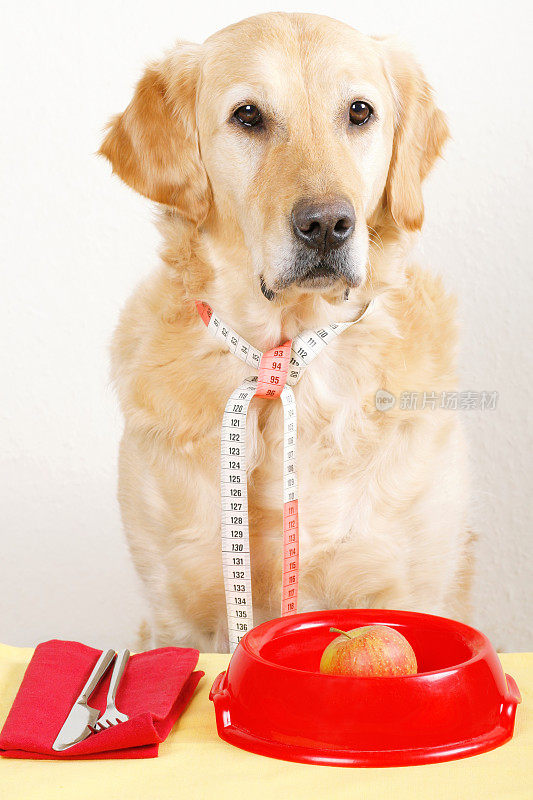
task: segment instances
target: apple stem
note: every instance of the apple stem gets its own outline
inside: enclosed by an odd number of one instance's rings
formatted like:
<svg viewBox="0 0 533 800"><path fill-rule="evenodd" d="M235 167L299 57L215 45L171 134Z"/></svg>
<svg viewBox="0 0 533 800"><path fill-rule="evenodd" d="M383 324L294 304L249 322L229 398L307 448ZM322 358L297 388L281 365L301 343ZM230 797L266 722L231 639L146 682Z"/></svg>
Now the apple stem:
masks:
<svg viewBox="0 0 533 800"><path fill-rule="evenodd" d="M348 633L337 628L332 627L329 629L331 633L332 632L333 632L344 635L345 636L348 638L352 638Z"/></svg>

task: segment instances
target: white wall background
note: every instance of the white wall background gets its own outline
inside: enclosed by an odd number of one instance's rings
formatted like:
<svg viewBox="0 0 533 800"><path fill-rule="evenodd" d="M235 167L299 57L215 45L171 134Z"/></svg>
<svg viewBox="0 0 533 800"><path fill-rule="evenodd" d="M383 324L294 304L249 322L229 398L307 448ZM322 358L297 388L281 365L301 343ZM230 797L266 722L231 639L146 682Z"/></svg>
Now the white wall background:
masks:
<svg viewBox="0 0 533 800"><path fill-rule="evenodd" d="M115 493L117 446L122 425L108 378L108 343L120 309L136 283L156 264L158 241L149 204L112 178L107 164L94 157L105 121L125 106L145 61L158 55L178 37L199 41L232 21L265 10L309 10L333 15L368 33L398 33L414 48L449 117L454 139L426 187L427 219L421 249L424 259L459 293L462 323L462 388L500 391L498 410L463 412L470 437L474 483L472 522L479 533L475 621L501 649L533 650L532 599L531 406L532 280L531 269L531 115L528 24L529 4L520 2L393 0L354 3L340 0L275 3L202 0L187 4L169 0L12 3L4 9L1 31L0 112L2 274L0 304L1 345L0 514L0 641L26 646L50 637L70 637L93 643L131 644L144 607L122 535Z"/></svg>

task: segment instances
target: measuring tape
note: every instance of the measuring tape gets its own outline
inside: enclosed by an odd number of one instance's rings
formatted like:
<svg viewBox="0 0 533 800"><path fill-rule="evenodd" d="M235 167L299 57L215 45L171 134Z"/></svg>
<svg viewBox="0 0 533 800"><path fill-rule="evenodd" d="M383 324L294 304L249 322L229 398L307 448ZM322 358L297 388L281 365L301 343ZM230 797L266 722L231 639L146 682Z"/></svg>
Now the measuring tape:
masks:
<svg viewBox="0 0 533 800"><path fill-rule="evenodd" d="M367 304L356 320L343 323L332 323L316 330L307 331L277 347L264 353L255 348L221 320L206 302L196 301L197 310L208 330L215 338L225 343L230 351L250 366L258 369L258 374L247 378L230 395L224 411L221 434L221 498L222 506L221 525L223 570L228 622L230 653L234 651L242 637L253 627L253 619L246 463L246 418L251 399L255 396L267 399L281 398L284 414L283 462L283 540L281 616L297 612L299 571L298 489L296 467L297 421L295 397L291 387L297 383L303 371L320 352L339 334L361 320L372 310L374 300Z"/></svg>

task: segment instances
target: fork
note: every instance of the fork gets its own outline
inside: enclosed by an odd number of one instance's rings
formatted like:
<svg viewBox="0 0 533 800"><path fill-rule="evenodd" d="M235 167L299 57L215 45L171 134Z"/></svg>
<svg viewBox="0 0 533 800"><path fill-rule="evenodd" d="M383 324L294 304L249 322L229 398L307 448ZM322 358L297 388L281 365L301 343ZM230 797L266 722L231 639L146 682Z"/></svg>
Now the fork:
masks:
<svg viewBox="0 0 533 800"><path fill-rule="evenodd" d="M118 653L113 669L107 696L107 704L106 709L94 725L95 734L107 728L128 720L128 716L118 710L115 704L116 693L126 666L130 656L130 652L127 648Z"/></svg>

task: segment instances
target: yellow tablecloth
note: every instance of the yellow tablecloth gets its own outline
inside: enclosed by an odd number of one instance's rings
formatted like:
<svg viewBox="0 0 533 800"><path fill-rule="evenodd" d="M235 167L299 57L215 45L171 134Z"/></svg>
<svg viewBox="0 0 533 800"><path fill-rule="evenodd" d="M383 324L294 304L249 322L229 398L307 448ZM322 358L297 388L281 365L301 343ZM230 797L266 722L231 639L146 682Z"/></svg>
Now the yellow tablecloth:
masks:
<svg viewBox="0 0 533 800"><path fill-rule="evenodd" d="M522 704L518 706L514 737L511 742L491 752L453 762L415 767L368 769L323 767L288 763L239 750L219 739L216 730L213 705L207 697L215 676L227 666L229 656L216 654L200 655L199 667L206 672L190 705L166 741L161 745L158 759L91 761L41 761L0 759L0 800L96 800L101 797L107 800L178 800L263 800L311 800L315 798L359 800L417 798L421 800L532 800L533 793L533 654L501 654L503 668L516 679L522 694ZM17 691L32 650L0 645L0 728L3 723Z"/></svg>

